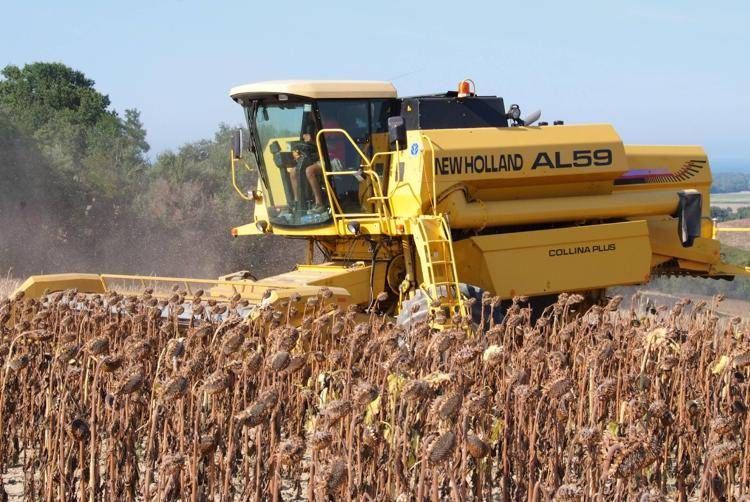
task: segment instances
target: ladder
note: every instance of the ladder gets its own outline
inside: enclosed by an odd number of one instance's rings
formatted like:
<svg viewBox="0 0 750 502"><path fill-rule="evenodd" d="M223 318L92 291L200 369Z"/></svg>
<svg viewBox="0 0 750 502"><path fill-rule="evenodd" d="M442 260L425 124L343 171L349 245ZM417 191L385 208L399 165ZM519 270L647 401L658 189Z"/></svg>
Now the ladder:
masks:
<svg viewBox="0 0 750 502"><path fill-rule="evenodd" d="M440 312L450 317L456 314L467 315L466 308L461 297L455 263L450 230L445 219L442 215L424 215L413 218L412 231L421 269L422 277L421 289L427 294L430 302L430 311L434 314Z"/></svg>

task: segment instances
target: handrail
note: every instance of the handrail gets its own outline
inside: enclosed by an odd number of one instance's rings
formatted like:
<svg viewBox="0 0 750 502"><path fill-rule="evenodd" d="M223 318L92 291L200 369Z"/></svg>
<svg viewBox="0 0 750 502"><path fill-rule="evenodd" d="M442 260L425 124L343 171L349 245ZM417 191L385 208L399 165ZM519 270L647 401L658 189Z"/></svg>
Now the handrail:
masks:
<svg viewBox="0 0 750 502"><path fill-rule="evenodd" d="M389 200L387 197L383 196L380 187L380 179L377 173L368 169L366 170L330 172L323 170L324 179L326 182L326 187L329 194L332 194L332 188L326 179L329 177L344 175L354 175L358 176L364 174L372 178L370 182L373 187L378 187L373 189L376 195L373 198L377 200ZM344 213L339 204L337 199L333 198L329 195L329 199L333 200L339 210L339 214L333 214L334 218L344 219L351 216ZM381 208L380 205L376 205L378 217L382 224L383 219L388 217L390 214L383 214L382 209L389 209L387 208ZM369 196L367 200L371 199Z"/></svg>
<svg viewBox="0 0 750 502"><path fill-rule="evenodd" d="M333 189L328 179L333 176L348 175L367 175L374 190L372 199L379 201L375 205L377 209L377 217L382 228L387 225L387 220L393 212L390 206L390 197L383 194L380 175L373 168L374 161L379 157L391 156L395 152L378 152L369 160L346 130L338 128L323 129L316 132L316 144L319 154L323 151L321 139L324 134L331 133L341 134L351 143L364 163L365 169L340 171L327 170L321 154L320 156L324 182L331 206L339 211L331 211L334 219L347 219L348 215L344 213L339 204L337 198L333 196Z"/></svg>
<svg viewBox="0 0 750 502"><path fill-rule="evenodd" d="M322 151L322 145L320 141L321 136L326 133L339 133L344 135L350 142L362 159L367 163L369 168L369 162L366 155L362 151L347 131L343 129L337 128L324 129L319 130L316 134L316 145L318 149L319 155Z"/></svg>

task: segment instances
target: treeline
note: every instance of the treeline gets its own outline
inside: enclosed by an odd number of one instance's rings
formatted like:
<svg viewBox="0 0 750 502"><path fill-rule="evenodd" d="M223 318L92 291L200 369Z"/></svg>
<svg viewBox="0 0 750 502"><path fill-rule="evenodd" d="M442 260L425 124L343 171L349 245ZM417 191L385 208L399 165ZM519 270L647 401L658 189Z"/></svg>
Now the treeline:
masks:
<svg viewBox="0 0 750 502"><path fill-rule="evenodd" d="M251 220L252 208L229 189L228 147L233 131L221 124L213 138L187 144L175 151L164 152L153 162L146 157L149 147L138 110L128 109L121 113L111 109L108 96L99 92L84 74L59 63L33 63L20 68L12 65L2 68L0 82L0 275L22 276L39 272L94 271L211 276L249 268L262 275L287 269L289 259L278 245L269 253L272 238L231 239L230 228Z"/></svg>
<svg viewBox="0 0 750 502"><path fill-rule="evenodd" d="M720 222L750 218L750 207L741 207L736 209L712 206L711 209L711 217Z"/></svg>
<svg viewBox="0 0 750 502"><path fill-rule="evenodd" d="M713 179L711 191L713 193L724 193L744 191L750 190L750 173L731 172L721 172L717 173L713 173Z"/></svg>

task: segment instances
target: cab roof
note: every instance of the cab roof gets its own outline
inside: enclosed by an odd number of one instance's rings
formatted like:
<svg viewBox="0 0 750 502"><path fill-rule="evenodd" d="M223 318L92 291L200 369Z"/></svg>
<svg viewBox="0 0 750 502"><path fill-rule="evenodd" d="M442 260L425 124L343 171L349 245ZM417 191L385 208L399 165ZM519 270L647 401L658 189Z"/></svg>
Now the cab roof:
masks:
<svg viewBox="0 0 750 502"><path fill-rule="evenodd" d="M398 95L392 83L384 81L330 80L280 80L278 81L269 81L247 84L235 87L230 90L230 96L236 100L243 98L258 98L280 94L296 95L313 99L372 98L394 98Z"/></svg>

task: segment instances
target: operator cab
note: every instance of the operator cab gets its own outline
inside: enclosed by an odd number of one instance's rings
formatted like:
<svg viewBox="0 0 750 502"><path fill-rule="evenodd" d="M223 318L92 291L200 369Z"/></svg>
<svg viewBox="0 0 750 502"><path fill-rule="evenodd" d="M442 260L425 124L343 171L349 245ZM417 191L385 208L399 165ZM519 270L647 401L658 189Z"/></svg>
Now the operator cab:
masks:
<svg viewBox="0 0 750 502"><path fill-rule="evenodd" d="M285 227L321 226L332 222L331 200L337 212L355 214L370 212L371 187L367 186L369 181L359 175L364 155L370 160L376 153L389 151L387 119L400 113L400 108L393 85L387 82L307 81L271 81L235 87L229 95L245 109L250 136L250 148L257 165L266 200L269 223ZM382 180L386 165L384 161L374 166ZM324 129L340 130L320 133Z"/></svg>

